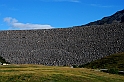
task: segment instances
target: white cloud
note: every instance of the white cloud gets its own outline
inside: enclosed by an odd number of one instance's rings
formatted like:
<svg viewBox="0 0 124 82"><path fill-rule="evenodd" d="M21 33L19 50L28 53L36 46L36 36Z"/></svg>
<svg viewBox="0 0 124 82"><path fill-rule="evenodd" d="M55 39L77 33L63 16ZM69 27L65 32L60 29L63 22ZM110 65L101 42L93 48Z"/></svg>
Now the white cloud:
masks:
<svg viewBox="0 0 124 82"><path fill-rule="evenodd" d="M41 0L39 1L51 2L51 1L54 2L80 2L80 0Z"/></svg>
<svg viewBox="0 0 124 82"><path fill-rule="evenodd" d="M78 0L70 0L73 2L81 2Z"/></svg>
<svg viewBox="0 0 124 82"><path fill-rule="evenodd" d="M17 22L19 21L14 18L10 17L6 17L5 19L4 17L4 22L6 22L10 24L12 24Z"/></svg>
<svg viewBox="0 0 124 82"><path fill-rule="evenodd" d="M63 1L74 2L79 2L79 0L53 0L56 1Z"/></svg>
<svg viewBox="0 0 124 82"><path fill-rule="evenodd" d="M49 29L54 28L50 25L47 25L37 24L25 23L27 24L23 23L17 22L19 21L14 18L10 17L6 17L5 19L4 17L4 22L6 22L10 25L8 26L11 26L12 29L27 30L25 29Z"/></svg>
<svg viewBox="0 0 124 82"><path fill-rule="evenodd" d="M91 6L98 7L109 8L114 6L105 5L95 4L89 4Z"/></svg>

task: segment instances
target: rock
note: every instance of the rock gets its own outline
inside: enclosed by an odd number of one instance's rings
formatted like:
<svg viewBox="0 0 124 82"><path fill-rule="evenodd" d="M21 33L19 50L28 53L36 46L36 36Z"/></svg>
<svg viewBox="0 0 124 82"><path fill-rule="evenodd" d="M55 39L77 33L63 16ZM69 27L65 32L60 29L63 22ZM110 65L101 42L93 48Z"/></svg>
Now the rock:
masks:
<svg viewBox="0 0 124 82"><path fill-rule="evenodd" d="M124 9L120 11L119 11L112 15L107 17L105 17L100 20L94 21L96 22L91 22L85 25L81 25L84 26L97 25L111 24L114 23L119 23L124 21Z"/></svg>
<svg viewBox="0 0 124 82"><path fill-rule="evenodd" d="M96 60L111 54L119 52L124 52L124 24L118 23L116 24L97 25L91 26L87 26L71 28L56 29L38 30L25 30L5 31L0 31L0 56L2 56L6 61L11 63L14 64L39 64L55 66L65 66L80 65L85 64L94 60Z"/></svg>

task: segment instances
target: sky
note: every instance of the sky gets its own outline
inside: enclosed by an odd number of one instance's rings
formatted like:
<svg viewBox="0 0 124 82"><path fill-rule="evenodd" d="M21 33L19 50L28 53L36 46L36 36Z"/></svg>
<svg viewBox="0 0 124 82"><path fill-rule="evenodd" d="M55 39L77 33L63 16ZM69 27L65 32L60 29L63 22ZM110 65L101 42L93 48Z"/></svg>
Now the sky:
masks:
<svg viewBox="0 0 124 82"><path fill-rule="evenodd" d="M94 21L99 20L106 16L109 16L120 10L124 9L124 0L0 0L0 30L18 30L37 29L44 29L63 28L68 28L70 27L83 25Z"/></svg>

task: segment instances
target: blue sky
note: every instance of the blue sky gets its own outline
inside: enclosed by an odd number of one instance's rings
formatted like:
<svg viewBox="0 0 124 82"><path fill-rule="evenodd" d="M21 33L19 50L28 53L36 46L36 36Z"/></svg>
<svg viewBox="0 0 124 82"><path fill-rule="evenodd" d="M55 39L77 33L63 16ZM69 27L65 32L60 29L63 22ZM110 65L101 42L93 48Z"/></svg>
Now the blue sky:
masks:
<svg viewBox="0 0 124 82"><path fill-rule="evenodd" d="M60 28L64 28L81 25L103 18L105 16L109 16L113 14L117 11L124 9L124 0L1 0L0 3L0 30L16 30L35 29L43 29Z"/></svg>

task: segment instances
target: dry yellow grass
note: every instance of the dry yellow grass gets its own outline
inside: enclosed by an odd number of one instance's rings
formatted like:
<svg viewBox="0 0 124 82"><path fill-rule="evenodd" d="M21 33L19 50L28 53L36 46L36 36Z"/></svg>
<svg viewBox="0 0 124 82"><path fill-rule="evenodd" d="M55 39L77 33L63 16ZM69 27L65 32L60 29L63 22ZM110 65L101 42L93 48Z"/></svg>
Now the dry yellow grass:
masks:
<svg viewBox="0 0 124 82"><path fill-rule="evenodd" d="M44 81L48 82L52 81L53 82L82 82L82 81L87 82L111 82L109 81L114 82L124 82L124 76L117 75L105 73L97 71L92 69L80 68L61 67L53 66L34 65L10 65L8 66L0 66L0 79L1 79L0 82L2 81L5 82L7 82L3 80L5 79L9 79L7 81L11 79L11 81L9 82L14 82L14 80L21 82L33 82L31 81L44 82Z"/></svg>

